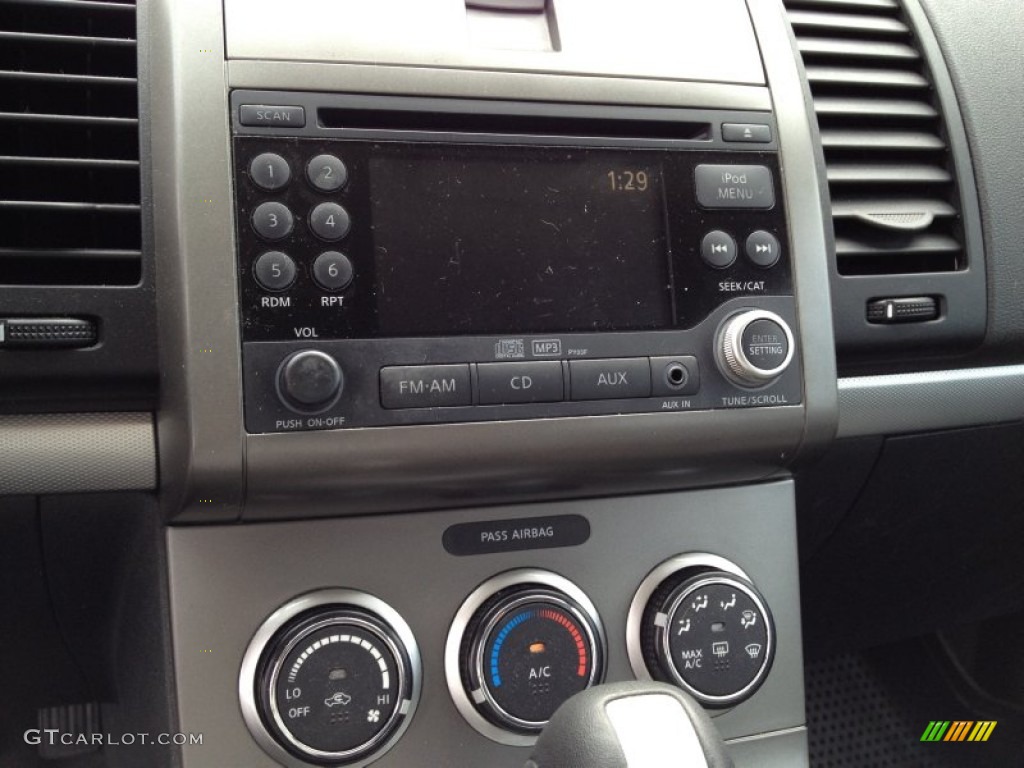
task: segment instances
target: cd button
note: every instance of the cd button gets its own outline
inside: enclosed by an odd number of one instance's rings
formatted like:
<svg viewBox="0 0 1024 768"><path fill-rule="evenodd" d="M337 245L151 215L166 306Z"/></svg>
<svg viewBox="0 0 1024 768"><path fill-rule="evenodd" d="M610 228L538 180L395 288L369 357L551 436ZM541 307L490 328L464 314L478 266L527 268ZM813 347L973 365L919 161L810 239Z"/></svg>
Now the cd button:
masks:
<svg viewBox="0 0 1024 768"><path fill-rule="evenodd" d="M380 372L381 400L383 407L389 409L443 407L472 405L469 364L450 365L416 366L398 366L382 368Z"/></svg>
<svg viewBox="0 0 1024 768"><path fill-rule="evenodd" d="M571 393L572 400L595 400L648 397L651 395L651 371L648 358L619 359L570 361Z"/></svg>
<svg viewBox="0 0 1024 768"><path fill-rule="evenodd" d="M561 363L556 361L516 363L482 363L478 365L479 404L500 404L554 402L563 400L563 380Z"/></svg>

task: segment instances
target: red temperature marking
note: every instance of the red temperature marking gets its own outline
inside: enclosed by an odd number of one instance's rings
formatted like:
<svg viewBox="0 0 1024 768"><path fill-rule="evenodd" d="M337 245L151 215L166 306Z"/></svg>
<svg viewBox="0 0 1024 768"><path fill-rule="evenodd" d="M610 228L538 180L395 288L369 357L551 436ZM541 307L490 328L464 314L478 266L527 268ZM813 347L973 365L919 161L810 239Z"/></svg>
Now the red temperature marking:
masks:
<svg viewBox="0 0 1024 768"><path fill-rule="evenodd" d="M579 665L578 663L577 675L580 677L587 677L587 652L585 643L582 634L573 622L563 615L550 609L541 610L539 615L544 618L551 620L567 629L576 643Z"/></svg>

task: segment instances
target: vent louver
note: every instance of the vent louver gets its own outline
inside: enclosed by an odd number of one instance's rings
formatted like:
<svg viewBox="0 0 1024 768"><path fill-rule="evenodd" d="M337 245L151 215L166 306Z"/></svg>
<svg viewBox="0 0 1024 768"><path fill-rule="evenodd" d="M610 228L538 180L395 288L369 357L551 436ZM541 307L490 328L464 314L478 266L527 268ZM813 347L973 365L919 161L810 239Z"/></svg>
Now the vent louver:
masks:
<svg viewBox="0 0 1024 768"><path fill-rule="evenodd" d="M136 46L136 10L134 0L0 0L0 285L134 285L141 280L140 179Z"/></svg>
<svg viewBox="0 0 1024 768"><path fill-rule="evenodd" d="M959 272L968 266L954 163L948 148L947 132L929 68L913 28L898 0L784 0L808 77L825 156L836 241L837 270L840 276L893 275Z"/></svg>

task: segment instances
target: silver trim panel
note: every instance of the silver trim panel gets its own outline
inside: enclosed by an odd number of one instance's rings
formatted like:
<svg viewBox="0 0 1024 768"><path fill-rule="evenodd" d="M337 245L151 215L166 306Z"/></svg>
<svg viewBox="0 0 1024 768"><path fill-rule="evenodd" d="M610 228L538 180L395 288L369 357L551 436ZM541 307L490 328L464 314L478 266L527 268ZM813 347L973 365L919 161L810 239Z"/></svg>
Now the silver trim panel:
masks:
<svg viewBox="0 0 1024 768"><path fill-rule="evenodd" d="M1019 420L1024 418L1024 365L847 378L839 379L839 437L903 434Z"/></svg>
<svg viewBox="0 0 1024 768"><path fill-rule="evenodd" d="M240 525L174 527L167 529L171 610L179 729L206 733L204 744L181 747L184 768L269 767L278 764L255 743L241 716L238 701L239 663L255 631L279 606L313 588L338 584L377 596L399 611L413 630L422 655L424 682L421 703L404 736L380 763L395 768L434 766L519 766L528 758L527 749L496 744L473 729L456 709L446 683L444 656L451 621L468 594L494 575L525 566L554 572L572 581L591 598L608 632L607 681L634 679L627 654L624 627L636 586L659 564L677 555L682 547L728 556L757 584L774 617L777 643L772 671L754 697L714 718L725 740L773 733L805 723L793 485L792 481L753 486L542 504ZM444 532L453 524L547 516L579 513L591 522L592 537L578 546L461 557L450 556L441 544ZM777 761L760 759L774 739L764 739L766 746L744 749L737 766L792 766L807 762L800 740L779 739ZM231 607L231 621L224 621L225 606Z"/></svg>
<svg viewBox="0 0 1024 768"><path fill-rule="evenodd" d="M168 515L184 521L234 520L240 516L244 475L244 444L242 439L240 349L235 274L228 93L225 78L222 4L214 0L152 0L145 18L148 26L139 33L148 45L151 65L150 86L142 113L151 117L144 133L143 154L151 157L153 197L158 320L160 329L161 401L159 415L161 502Z"/></svg>
<svg viewBox="0 0 1024 768"><path fill-rule="evenodd" d="M689 3L666 3L661 0L633 0L626 6L616 0L557 0L545 14L555 34L547 50L523 50L498 39L483 45L469 33L466 6L461 0L373 0L369 2L339 2L335 0L304 0L290 5L285 13L277 0L225 0L225 35L228 58L239 59L339 62L498 71L530 71L598 77L613 76L763 85L764 74L744 0L716 0L701 6L698 13ZM510 32L510 17L493 26L497 33Z"/></svg>
<svg viewBox="0 0 1024 768"><path fill-rule="evenodd" d="M157 482L155 430L152 413L108 413L8 415L0 417L0 495L66 493L156 489Z"/></svg>
<svg viewBox="0 0 1024 768"><path fill-rule="evenodd" d="M782 180L789 222L790 246L799 324L798 333L805 385L806 430L799 452L803 456L824 448L834 437L837 422L836 369L826 236L826 221L831 232L827 199L821 193L827 189L822 167L816 162L817 154L813 133L816 120L805 94L791 32L782 3L777 0L747 0L761 49L775 109L782 166Z"/></svg>
<svg viewBox="0 0 1024 768"><path fill-rule="evenodd" d="M762 86L726 85L709 83L543 74L356 64L336 64L232 60L227 63L227 79L231 88L270 90L300 90L314 87L319 91L513 100L699 107L705 108L767 111L772 108L768 89Z"/></svg>

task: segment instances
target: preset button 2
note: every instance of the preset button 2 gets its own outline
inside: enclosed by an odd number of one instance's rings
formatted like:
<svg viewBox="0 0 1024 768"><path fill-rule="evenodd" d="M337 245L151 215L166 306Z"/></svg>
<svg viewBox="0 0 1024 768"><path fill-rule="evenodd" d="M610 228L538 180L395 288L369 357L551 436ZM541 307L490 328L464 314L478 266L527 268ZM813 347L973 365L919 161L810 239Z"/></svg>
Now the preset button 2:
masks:
<svg viewBox="0 0 1024 768"><path fill-rule="evenodd" d="M380 372L381 401L384 408L393 409L436 407L467 406L472 404L470 368L468 364L425 366L396 366L382 368Z"/></svg>
<svg viewBox="0 0 1024 768"><path fill-rule="evenodd" d="M563 400L563 386L562 363L555 361L541 362L513 363L482 363L478 365L479 403L484 404L500 404L554 402Z"/></svg>
<svg viewBox="0 0 1024 768"><path fill-rule="evenodd" d="M625 358L621 359L589 360L570 360L571 396L573 400L594 400L651 397L651 370L648 358Z"/></svg>

